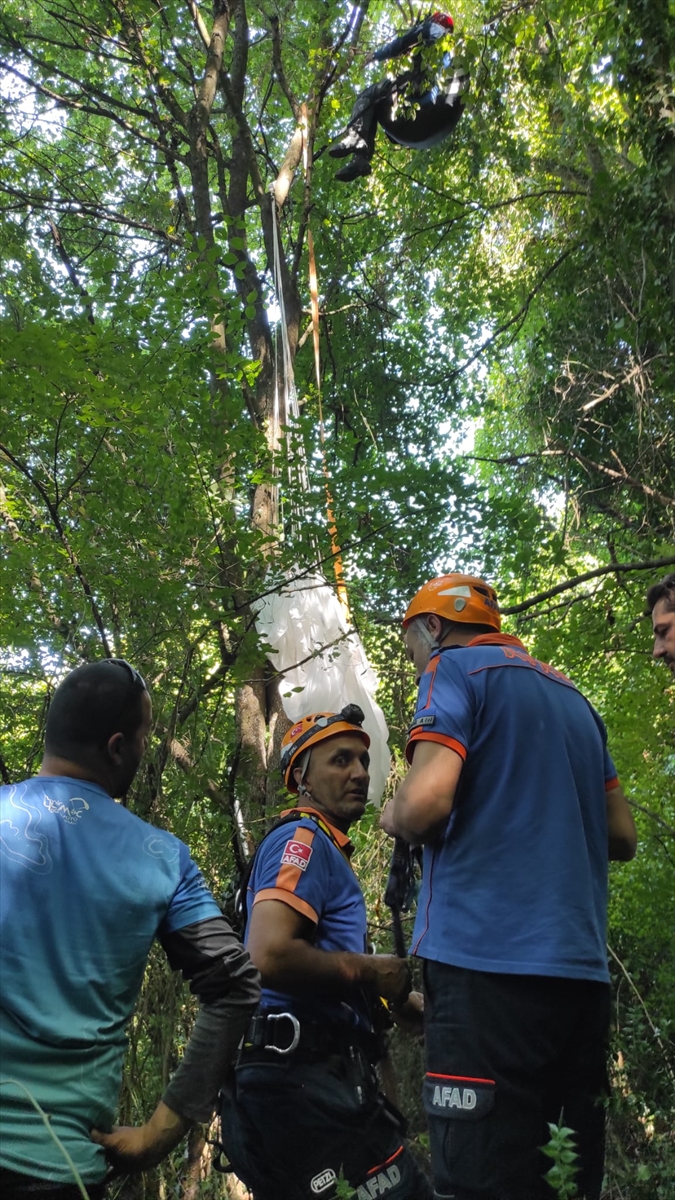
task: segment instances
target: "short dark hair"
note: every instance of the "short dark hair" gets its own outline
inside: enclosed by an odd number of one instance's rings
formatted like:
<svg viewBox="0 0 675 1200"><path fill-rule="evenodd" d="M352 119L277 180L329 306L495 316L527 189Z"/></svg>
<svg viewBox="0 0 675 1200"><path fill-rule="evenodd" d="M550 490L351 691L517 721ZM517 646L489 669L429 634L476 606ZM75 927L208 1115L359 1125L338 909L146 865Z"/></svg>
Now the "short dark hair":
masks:
<svg viewBox="0 0 675 1200"><path fill-rule="evenodd" d="M670 573L659 582L650 587L647 593L647 614L651 614L656 604L663 600L665 601L667 611L675 611L675 573Z"/></svg>
<svg viewBox="0 0 675 1200"><path fill-rule="evenodd" d="M475 636L479 636L484 634L496 632L494 627L486 624L478 624L454 621L449 618L441 617L441 642L449 635L454 634L455 630L469 631Z"/></svg>
<svg viewBox="0 0 675 1200"><path fill-rule="evenodd" d="M93 748L102 748L113 734L120 732L129 738L135 734L142 721L142 694L145 688L140 676L128 665L107 660L86 664L71 671L57 688L52 698L46 720L45 749L49 753L78 762L80 757L89 757Z"/></svg>

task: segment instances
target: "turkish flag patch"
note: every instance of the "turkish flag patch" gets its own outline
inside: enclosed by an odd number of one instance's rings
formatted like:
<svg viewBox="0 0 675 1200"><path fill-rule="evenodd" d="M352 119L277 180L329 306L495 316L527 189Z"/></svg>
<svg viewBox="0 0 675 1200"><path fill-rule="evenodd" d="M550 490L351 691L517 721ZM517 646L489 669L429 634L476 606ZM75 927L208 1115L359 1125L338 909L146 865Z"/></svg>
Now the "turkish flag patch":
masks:
<svg viewBox="0 0 675 1200"><path fill-rule="evenodd" d="M297 868L304 872L307 868L313 851L311 847L301 842L293 840L289 840L285 846L281 861L283 863Z"/></svg>

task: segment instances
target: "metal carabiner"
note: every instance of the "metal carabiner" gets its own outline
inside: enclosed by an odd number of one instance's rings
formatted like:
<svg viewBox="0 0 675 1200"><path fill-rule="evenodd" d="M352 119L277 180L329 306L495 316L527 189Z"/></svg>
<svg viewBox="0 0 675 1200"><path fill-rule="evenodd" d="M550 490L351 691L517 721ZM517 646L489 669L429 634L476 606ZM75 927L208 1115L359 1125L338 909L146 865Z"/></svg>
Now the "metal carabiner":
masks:
<svg viewBox="0 0 675 1200"><path fill-rule="evenodd" d="M266 1022L278 1021L286 1018L292 1023L293 1035L290 1044L286 1047L280 1047L272 1043L271 1044L265 1043L265 1049L271 1050L281 1055L287 1055L293 1053L297 1048L299 1044L301 1029L299 1020L295 1015L289 1012L283 1012L281 1013L268 1013L266 1017Z"/></svg>

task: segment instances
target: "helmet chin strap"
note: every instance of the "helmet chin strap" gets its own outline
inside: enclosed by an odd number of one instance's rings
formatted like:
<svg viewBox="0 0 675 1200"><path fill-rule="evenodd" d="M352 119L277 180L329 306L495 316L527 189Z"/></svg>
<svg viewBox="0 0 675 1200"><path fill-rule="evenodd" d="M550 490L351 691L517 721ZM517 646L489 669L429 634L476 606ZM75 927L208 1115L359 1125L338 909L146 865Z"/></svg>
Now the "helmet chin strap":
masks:
<svg viewBox="0 0 675 1200"><path fill-rule="evenodd" d="M434 638L427 626L423 616L416 616L411 623L416 635L427 647L430 651L439 648L440 644L436 638Z"/></svg>
<svg viewBox="0 0 675 1200"><path fill-rule="evenodd" d="M311 794L309 790L306 786L303 781L308 768L311 755L311 749L309 749L304 752L298 765L301 771L300 779L298 783L298 793L304 796L308 796Z"/></svg>

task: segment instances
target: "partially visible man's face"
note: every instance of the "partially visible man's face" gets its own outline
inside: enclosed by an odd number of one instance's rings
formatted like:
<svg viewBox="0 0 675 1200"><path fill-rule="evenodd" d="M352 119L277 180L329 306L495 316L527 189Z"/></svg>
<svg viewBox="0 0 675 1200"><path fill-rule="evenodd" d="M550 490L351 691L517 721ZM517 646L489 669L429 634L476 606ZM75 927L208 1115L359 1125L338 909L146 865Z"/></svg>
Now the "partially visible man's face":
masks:
<svg viewBox="0 0 675 1200"><path fill-rule="evenodd" d="M418 685L426 669L430 658L432 647L422 638L413 623L404 630L404 641L408 658L413 663L415 670L415 681Z"/></svg>
<svg viewBox="0 0 675 1200"><path fill-rule="evenodd" d="M116 781L116 795L123 796L127 793L135 777L141 762L146 752L152 720L152 706L149 694L143 691L140 698L141 702L141 721L134 736L130 738L125 738L123 745L123 762L119 769L119 777Z"/></svg>
<svg viewBox="0 0 675 1200"><path fill-rule="evenodd" d="M350 824L362 816L367 802L370 758L363 739L357 734L343 733L322 741L312 748L308 769L303 782L310 795L311 802L323 811L340 828L346 832Z"/></svg>
<svg viewBox="0 0 675 1200"><path fill-rule="evenodd" d="M653 657L662 660L675 675L675 611L668 609L666 599L661 599L654 607L652 614L654 640Z"/></svg>

